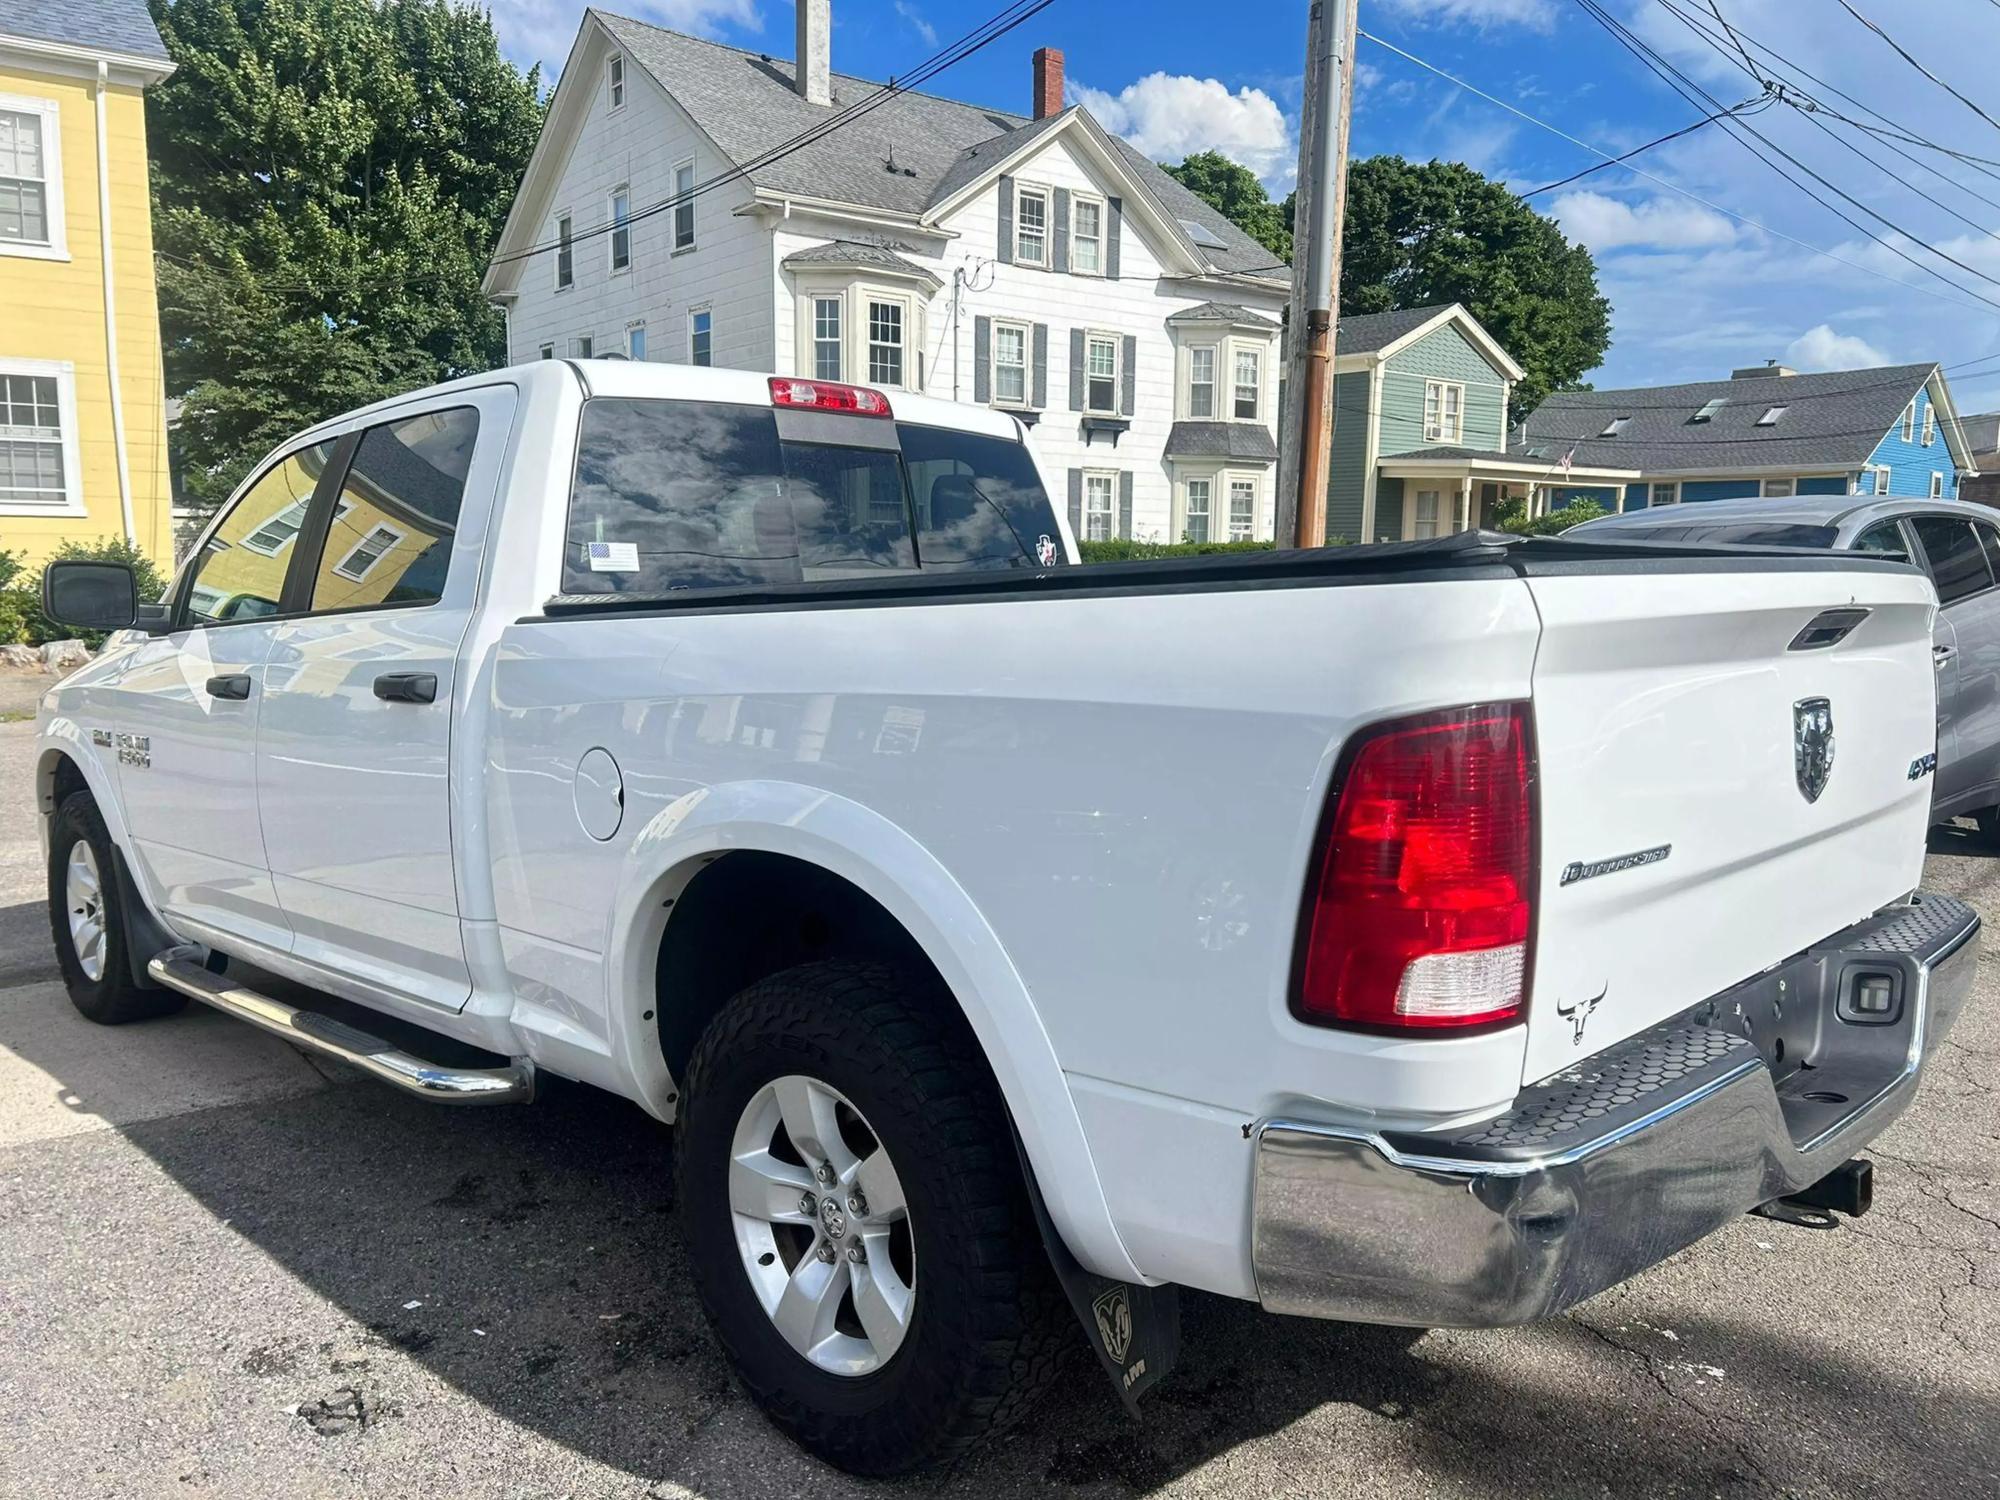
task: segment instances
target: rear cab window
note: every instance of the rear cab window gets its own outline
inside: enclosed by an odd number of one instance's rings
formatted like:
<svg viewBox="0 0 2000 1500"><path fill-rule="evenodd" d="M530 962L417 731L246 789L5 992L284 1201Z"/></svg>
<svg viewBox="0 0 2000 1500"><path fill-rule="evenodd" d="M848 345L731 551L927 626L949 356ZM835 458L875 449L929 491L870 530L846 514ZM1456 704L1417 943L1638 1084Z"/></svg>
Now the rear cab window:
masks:
<svg viewBox="0 0 2000 1500"><path fill-rule="evenodd" d="M561 584L565 595L657 596L688 590L769 586L944 571L1035 569L1062 561L1054 512L1027 449L1018 441L889 419L781 413L769 407L683 400L598 397L583 406Z"/></svg>

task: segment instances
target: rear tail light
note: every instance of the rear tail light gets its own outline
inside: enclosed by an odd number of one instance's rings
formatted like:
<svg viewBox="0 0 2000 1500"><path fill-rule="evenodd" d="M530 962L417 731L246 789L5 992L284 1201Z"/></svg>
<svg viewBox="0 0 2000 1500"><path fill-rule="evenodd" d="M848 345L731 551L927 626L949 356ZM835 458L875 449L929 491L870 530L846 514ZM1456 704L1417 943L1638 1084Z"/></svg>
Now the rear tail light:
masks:
<svg viewBox="0 0 2000 1500"><path fill-rule="evenodd" d="M1524 703L1473 706L1391 722L1366 731L1350 754L1308 894L1296 1009L1302 1018L1318 1023L1410 1031L1485 1027L1519 1018L1529 973L1534 862L1534 801L1530 711Z"/></svg>
<svg viewBox="0 0 2000 1500"><path fill-rule="evenodd" d="M889 400L880 392L869 388L822 381L780 377L774 377L768 382L774 404L780 407L817 410L883 418L892 416Z"/></svg>

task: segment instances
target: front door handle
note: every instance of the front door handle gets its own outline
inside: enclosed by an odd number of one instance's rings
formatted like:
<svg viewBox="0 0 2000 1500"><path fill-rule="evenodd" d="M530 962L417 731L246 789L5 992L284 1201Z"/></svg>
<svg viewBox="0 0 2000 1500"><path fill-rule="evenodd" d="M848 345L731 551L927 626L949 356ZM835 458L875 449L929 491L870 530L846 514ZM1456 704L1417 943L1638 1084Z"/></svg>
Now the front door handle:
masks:
<svg viewBox="0 0 2000 1500"><path fill-rule="evenodd" d="M207 692L213 699L244 700L250 696L252 678L247 674L228 674L208 677L205 686Z"/></svg>
<svg viewBox="0 0 2000 1500"><path fill-rule="evenodd" d="M373 685L374 696L384 701L426 704L434 702L437 694L437 678L434 673L399 672L383 674L375 679Z"/></svg>

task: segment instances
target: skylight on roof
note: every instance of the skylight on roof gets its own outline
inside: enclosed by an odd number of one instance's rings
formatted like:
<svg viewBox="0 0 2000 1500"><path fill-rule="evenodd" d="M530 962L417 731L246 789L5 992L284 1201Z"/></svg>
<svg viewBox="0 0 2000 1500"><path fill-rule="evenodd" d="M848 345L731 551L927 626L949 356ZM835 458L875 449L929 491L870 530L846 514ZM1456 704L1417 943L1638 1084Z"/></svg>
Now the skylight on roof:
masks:
<svg viewBox="0 0 2000 1500"><path fill-rule="evenodd" d="M1632 419L1628 416L1620 416L1611 420L1600 433L1599 437L1615 437L1621 434L1629 424Z"/></svg>
<svg viewBox="0 0 2000 1500"><path fill-rule="evenodd" d="M1689 420L1693 423L1704 423L1710 421L1722 408L1728 404L1727 398L1715 398L1705 403Z"/></svg>
<svg viewBox="0 0 2000 1500"><path fill-rule="evenodd" d="M1197 221L1180 219L1179 224L1195 244L1210 248L1227 248L1223 240L1205 225Z"/></svg>
<svg viewBox="0 0 2000 1500"><path fill-rule="evenodd" d="M1788 408L1784 405L1777 405L1769 408L1760 416L1755 425L1761 427L1768 427L1777 425L1779 421Z"/></svg>

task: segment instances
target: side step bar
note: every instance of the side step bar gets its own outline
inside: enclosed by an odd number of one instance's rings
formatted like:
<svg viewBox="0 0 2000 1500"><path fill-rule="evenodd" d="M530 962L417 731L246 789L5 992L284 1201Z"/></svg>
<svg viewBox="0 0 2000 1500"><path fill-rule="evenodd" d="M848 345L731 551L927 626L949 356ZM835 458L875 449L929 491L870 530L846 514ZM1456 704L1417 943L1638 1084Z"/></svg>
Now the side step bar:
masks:
<svg viewBox="0 0 2000 1500"><path fill-rule="evenodd" d="M506 1104L531 1102L535 1091L535 1068L525 1057L506 1067L487 1069L453 1069L434 1064L336 1019L289 1005L211 972L183 949L156 955L146 967L153 981L279 1036L298 1047L338 1059L428 1102L452 1104Z"/></svg>

